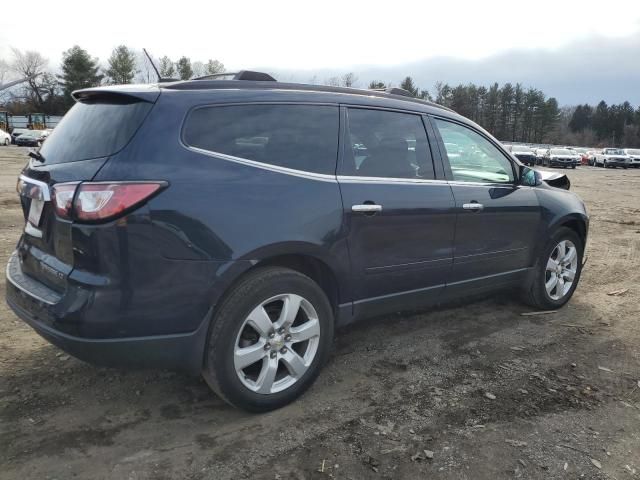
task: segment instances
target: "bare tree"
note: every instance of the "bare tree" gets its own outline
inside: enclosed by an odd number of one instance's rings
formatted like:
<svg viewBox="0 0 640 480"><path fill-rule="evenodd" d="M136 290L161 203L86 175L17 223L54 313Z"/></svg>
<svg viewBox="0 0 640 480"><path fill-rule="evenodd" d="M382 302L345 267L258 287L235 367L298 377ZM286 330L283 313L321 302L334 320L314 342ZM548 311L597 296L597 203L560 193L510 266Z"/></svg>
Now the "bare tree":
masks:
<svg viewBox="0 0 640 480"><path fill-rule="evenodd" d="M225 68L224 64L217 60L209 59L205 66L206 72L207 75L211 75L225 72Z"/></svg>
<svg viewBox="0 0 640 480"><path fill-rule="evenodd" d="M334 76L324 80L324 84L330 86L340 86L340 78L336 76Z"/></svg>
<svg viewBox="0 0 640 480"><path fill-rule="evenodd" d="M27 84L26 88L29 92L29 96L41 106L44 102L43 93L41 90L42 85L38 77L42 76L46 72L48 64L48 60L42 56L39 52L33 51L27 51L23 52L14 48L12 49L14 56L13 69L18 75L27 79Z"/></svg>
<svg viewBox="0 0 640 480"><path fill-rule="evenodd" d="M358 79L358 77L352 72L350 72L343 75L340 82L342 86L347 87L355 87L357 83Z"/></svg>
<svg viewBox="0 0 640 480"><path fill-rule="evenodd" d="M204 63L200 61L196 61L192 63L193 77L196 77L195 78L204 76L206 73L206 68Z"/></svg>

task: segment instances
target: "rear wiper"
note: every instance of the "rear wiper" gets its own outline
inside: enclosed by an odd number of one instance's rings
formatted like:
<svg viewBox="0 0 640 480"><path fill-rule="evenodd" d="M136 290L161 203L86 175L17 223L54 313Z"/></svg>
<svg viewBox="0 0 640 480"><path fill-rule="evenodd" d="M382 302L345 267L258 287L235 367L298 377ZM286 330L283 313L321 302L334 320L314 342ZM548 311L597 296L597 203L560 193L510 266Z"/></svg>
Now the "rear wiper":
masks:
<svg viewBox="0 0 640 480"><path fill-rule="evenodd" d="M39 151L34 150L30 150L28 154L30 157L36 160L41 162L45 162L45 159Z"/></svg>

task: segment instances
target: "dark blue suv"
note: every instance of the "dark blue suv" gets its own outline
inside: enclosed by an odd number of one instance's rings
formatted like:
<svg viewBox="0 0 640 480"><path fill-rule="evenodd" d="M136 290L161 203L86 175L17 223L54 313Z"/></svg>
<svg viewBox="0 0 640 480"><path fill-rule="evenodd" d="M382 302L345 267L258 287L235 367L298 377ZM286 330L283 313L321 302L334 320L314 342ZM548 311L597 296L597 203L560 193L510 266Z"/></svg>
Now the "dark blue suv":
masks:
<svg viewBox="0 0 640 480"><path fill-rule="evenodd" d="M425 307L455 298L515 287L529 304L542 309L557 309L569 300L579 281L589 222L583 202L569 191L565 176L548 177L519 163L489 133L449 109L407 96L397 89L388 92L281 83L257 76L238 76L233 80L211 78L154 85L102 87L75 92L76 103L24 169L17 184L27 225L7 268L7 300L12 309L46 339L80 359L103 365L153 366L202 373L211 388L231 404L253 411L267 411L292 401L311 385L328 357L335 328L365 317Z"/></svg>

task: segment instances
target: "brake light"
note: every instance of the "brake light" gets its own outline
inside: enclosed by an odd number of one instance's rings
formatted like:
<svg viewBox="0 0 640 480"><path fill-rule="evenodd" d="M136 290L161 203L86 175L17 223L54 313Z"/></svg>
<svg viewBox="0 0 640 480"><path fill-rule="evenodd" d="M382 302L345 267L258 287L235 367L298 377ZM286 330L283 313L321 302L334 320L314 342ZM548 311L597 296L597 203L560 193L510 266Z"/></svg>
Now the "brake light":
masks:
<svg viewBox="0 0 640 480"><path fill-rule="evenodd" d="M55 185L52 190L53 192L53 201L56 213L60 218L71 219L71 209L74 195L77 187L77 183L66 183Z"/></svg>
<svg viewBox="0 0 640 480"><path fill-rule="evenodd" d="M54 203L57 214L63 218L70 218L82 222L89 222L110 220L130 210L144 202L166 185L166 182L104 182L96 183L87 182L78 184L59 184L54 187Z"/></svg>

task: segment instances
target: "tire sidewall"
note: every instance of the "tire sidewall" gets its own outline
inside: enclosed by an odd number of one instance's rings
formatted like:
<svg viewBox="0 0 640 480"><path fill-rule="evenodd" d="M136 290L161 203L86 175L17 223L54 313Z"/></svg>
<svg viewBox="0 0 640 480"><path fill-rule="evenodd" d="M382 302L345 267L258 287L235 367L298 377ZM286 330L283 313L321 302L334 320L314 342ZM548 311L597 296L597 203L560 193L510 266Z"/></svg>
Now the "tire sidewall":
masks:
<svg viewBox="0 0 640 480"><path fill-rule="evenodd" d="M223 396L232 404L254 412L268 411L284 406L299 397L314 381L328 357L332 346L334 321L331 306L324 293L311 279L297 272L282 270L282 274L267 283L262 284L242 298L234 298L233 291L214 320L218 335L209 339L205 369L213 369ZM252 310L270 297L287 293L293 293L301 296L311 303L318 315L321 333L317 352L313 361L303 376L293 385L284 391L266 395L253 392L243 385L237 375L234 365L234 351L236 339L244 321Z"/></svg>
<svg viewBox="0 0 640 480"><path fill-rule="evenodd" d="M565 227L560 227L549 239L542 253L539 263L536 278L536 285L532 288L538 288L540 296L550 309L556 309L561 307L567 303L571 298L577 287L580 280L582 269L582 262L584 251L584 247L583 242L577 234L572 230ZM565 240L570 240L575 246L577 250L577 265L575 278L570 290L561 298L557 300L551 298L545 288L546 270L547 262L552 252L559 242Z"/></svg>

